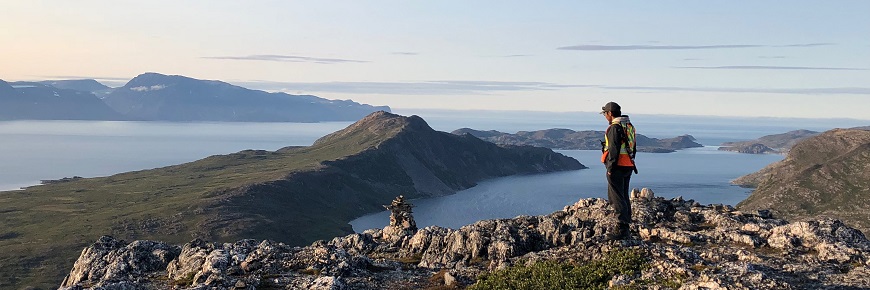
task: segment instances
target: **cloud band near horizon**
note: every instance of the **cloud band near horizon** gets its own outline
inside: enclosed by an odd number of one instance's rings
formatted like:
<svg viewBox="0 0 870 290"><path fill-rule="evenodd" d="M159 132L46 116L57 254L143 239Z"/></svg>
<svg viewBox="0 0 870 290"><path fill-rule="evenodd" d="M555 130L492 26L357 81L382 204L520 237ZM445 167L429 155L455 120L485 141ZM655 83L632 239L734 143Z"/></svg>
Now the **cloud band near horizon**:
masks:
<svg viewBox="0 0 870 290"><path fill-rule="evenodd" d="M582 45L566 46L556 48L560 50L597 51L610 51L633 50L690 50L713 49L726 49L749 48L778 47L782 48L793 47L813 47L834 45L834 43L808 43L804 44L771 45L749 44L733 44L711 45L594 45L586 44Z"/></svg>

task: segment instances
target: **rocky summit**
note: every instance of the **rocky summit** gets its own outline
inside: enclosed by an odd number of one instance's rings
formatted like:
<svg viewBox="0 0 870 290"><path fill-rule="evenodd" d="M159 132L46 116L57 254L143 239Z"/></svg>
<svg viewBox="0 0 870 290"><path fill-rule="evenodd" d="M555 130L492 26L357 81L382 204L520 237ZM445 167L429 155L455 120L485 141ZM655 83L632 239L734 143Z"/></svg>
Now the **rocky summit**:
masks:
<svg viewBox="0 0 870 290"><path fill-rule="evenodd" d="M196 240L180 246L152 241L136 241L129 243L105 236L84 250L60 289L460 289L474 285L482 274L543 262L555 261L580 265L606 257L609 253L624 251L639 253L643 260L640 271L604 277L609 286L622 289L864 289L870 286L870 243L861 232L832 219L791 222L773 217L768 211L740 212L729 206L700 204L691 200L658 198L649 191L634 194L632 236L623 240L605 240L605 234L616 229L615 213L604 199L583 199L549 215L482 221L456 229L431 226L410 233L398 232L391 234L379 229L316 242L306 247L295 247L269 240L241 240L234 243L212 243Z"/></svg>

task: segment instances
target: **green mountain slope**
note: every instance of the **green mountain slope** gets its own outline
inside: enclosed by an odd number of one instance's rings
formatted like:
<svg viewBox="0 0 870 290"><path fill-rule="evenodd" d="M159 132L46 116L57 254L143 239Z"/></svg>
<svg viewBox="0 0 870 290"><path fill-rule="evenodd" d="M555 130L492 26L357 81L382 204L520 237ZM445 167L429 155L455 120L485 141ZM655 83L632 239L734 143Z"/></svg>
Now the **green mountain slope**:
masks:
<svg viewBox="0 0 870 290"><path fill-rule="evenodd" d="M796 219L825 216L841 219L848 224L865 232L870 231L870 131L851 129L835 129L807 139L792 147L786 159L770 165L758 172L739 178L733 182L740 185L756 187L755 191L745 200L738 204L739 209L746 210L770 208L779 216Z"/></svg>
<svg viewBox="0 0 870 290"><path fill-rule="evenodd" d="M274 152L249 150L227 155L214 156L189 163L98 178L77 179L32 187L26 190L0 193L0 249L0 288L32 285L47 288L58 285L83 246L102 235L108 234L125 239L155 239L180 243L199 238L221 241L232 241L244 238L271 239L297 245L350 233L349 221L364 214L378 211L394 197L401 194L411 198L449 194L475 185L478 181L499 176L585 168L573 159L544 148L520 147L499 147L470 136L458 136L433 130L419 116L405 117L378 111L339 132L325 136L309 147L289 147Z"/></svg>

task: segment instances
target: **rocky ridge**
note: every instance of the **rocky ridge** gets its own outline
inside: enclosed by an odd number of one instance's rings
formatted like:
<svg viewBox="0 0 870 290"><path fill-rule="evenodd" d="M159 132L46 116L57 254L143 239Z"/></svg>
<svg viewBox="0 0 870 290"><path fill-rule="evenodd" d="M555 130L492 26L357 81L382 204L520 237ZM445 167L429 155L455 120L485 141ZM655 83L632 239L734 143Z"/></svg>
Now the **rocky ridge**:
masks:
<svg viewBox="0 0 870 290"><path fill-rule="evenodd" d="M469 134L486 141L501 145L524 145L563 150L601 150L601 142L604 137L604 131L596 131L592 130L578 131L567 129L550 129L534 131L522 131L512 134L493 130L483 131L466 128L462 128L451 132L458 135ZM647 137L641 134L636 135L637 148L639 152L660 153L670 153L680 149L703 147L690 135L685 135L672 138L660 139Z"/></svg>
<svg viewBox="0 0 870 290"><path fill-rule="evenodd" d="M124 242L105 236L83 251L61 289L439 289L457 289L474 283L481 273L516 265L555 260L580 263L601 258L607 253L623 249L638 251L647 259L646 268L630 276L620 275L611 278L610 284L645 289L860 289L870 287L870 243L861 232L832 219L826 219L791 223L774 217L766 210L743 212L726 205L702 205L691 200L658 198L647 193L633 195L634 220L631 239L610 242L603 238L608 231L615 230L615 215L604 199L583 199L549 215L482 221L457 229L429 226L410 234L390 235L379 229L318 242L306 247L295 247L269 240L241 240L234 243L213 243L197 240L179 246L151 241Z"/></svg>

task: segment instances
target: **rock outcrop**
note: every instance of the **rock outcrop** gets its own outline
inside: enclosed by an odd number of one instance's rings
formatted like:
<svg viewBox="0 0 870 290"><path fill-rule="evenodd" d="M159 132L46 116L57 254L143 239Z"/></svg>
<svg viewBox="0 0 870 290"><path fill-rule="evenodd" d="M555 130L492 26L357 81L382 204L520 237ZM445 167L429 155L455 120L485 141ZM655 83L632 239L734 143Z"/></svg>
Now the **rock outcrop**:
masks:
<svg viewBox="0 0 870 290"><path fill-rule="evenodd" d="M84 250L61 289L135 289L139 288L220 289L424 289L431 287L459 287L473 284L480 274L513 265L555 260L580 263L601 258L607 253L623 249L639 250L648 261L641 272L613 277L610 283L645 289L860 289L870 287L870 243L862 233L837 220L827 219L791 223L774 217L767 211L740 212L727 205L701 205L691 200L655 198L650 195L633 200L634 220L631 239L608 241L603 238L616 222L615 214L604 199L583 199L552 214L541 216L521 216L511 219L485 220L457 229L426 227L399 239L384 240L384 231L376 229L323 241L304 247L292 247L279 242L246 240L220 244L195 240L180 247L147 241L127 243L106 237Z"/></svg>
<svg viewBox="0 0 870 290"><path fill-rule="evenodd" d="M552 129L533 131L522 131L512 134L492 130L488 131L481 131L468 128L463 128L451 132L457 135L469 134L486 141L501 145L522 145L533 146L564 150L601 150L600 142L604 137L604 131L595 131L591 130L581 131L576 131L568 129ZM660 139L647 137L641 134L637 134L636 139L638 151L652 153L670 153L680 149L703 147L690 135L685 135L672 138Z"/></svg>

